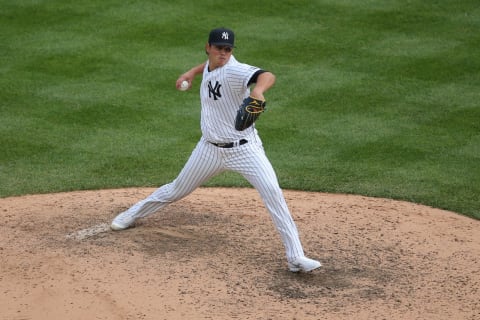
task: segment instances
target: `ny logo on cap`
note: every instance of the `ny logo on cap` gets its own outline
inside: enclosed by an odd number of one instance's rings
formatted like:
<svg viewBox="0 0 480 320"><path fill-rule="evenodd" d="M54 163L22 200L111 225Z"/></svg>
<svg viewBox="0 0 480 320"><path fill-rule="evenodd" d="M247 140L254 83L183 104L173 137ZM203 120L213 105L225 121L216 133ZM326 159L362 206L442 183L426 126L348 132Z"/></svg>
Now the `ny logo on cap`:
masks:
<svg viewBox="0 0 480 320"><path fill-rule="evenodd" d="M222 39L227 40L228 40L229 36L228 32L223 32L222 35Z"/></svg>

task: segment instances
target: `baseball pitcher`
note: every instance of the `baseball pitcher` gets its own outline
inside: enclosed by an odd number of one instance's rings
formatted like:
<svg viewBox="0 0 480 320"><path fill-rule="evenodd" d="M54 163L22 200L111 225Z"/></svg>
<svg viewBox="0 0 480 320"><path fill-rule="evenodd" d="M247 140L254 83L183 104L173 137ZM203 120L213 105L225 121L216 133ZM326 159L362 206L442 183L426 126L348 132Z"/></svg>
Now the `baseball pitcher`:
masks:
<svg viewBox="0 0 480 320"><path fill-rule="evenodd" d="M232 30L224 28L211 30L205 49L208 57L207 61L191 69L179 77L176 83L177 90L190 89L195 77L201 74L202 78L200 89L201 111L201 128L202 136L185 165L175 180L160 187L149 196L118 215L111 224L112 230L123 230L133 225L135 220L153 214L171 203L179 200L188 195L209 179L227 170L239 173L258 191L280 235L285 248L288 268L293 272L308 272L320 267L321 263L305 256L297 229L288 208L274 170L264 151L261 140L255 127L255 123L266 107L264 93L275 84L275 77L271 72L237 61L233 55L234 45L234 34Z"/></svg>

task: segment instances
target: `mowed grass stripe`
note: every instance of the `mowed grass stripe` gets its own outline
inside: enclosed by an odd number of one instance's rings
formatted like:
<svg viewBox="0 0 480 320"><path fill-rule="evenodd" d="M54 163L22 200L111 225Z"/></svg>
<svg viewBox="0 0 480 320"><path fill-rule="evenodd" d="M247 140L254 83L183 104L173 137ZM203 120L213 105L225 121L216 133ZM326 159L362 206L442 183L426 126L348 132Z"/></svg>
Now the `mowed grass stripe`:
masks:
<svg viewBox="0 0 480 320"><path fill-rule="evenodd" d="M322 1L277 1L274 10L269 4L256 1L231 2L147 1L129 3L118 1L47 1L2 1L0 47L3 53L0 58L0 196L70 190L159 185L174 179L200 136L199 121L198 81L190 92L180 93L173 88L178 75L206 58L203 49L209 29L226 25L237 32L236 58L272 70L277 76L277 85L267 93L268 112L257 122L268 154L276 169L283 187L304 190L352 193L409 200L480 218L479 119L480 69L478 28L480 24L480 10L476 1ZM247 186L245 180L234 174L224 174L210 181L208 186Z"/></svg>

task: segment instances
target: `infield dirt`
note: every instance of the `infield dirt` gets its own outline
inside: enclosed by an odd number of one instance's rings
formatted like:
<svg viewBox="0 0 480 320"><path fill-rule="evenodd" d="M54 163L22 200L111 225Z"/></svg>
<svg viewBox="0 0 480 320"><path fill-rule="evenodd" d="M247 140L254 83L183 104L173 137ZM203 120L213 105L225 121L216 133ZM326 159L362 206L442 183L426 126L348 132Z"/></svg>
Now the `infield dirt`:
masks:
<svg viewBox="0 0 480 320"><path fill-rule="evenodd" d="M480 222L451 212L405 202L359 196L301 192L285 190L285 196L297 224L306 253L322 262L323 268L308 274L294 274L287 270L283 246L270 218L254 189L200 188L186 198L149 217L139 220L133 228L119 232L109 231L108 226L115 215L152 192L153 188L77 192L5 198L0 200L0 319L226 319L480 319Z"/></svg>

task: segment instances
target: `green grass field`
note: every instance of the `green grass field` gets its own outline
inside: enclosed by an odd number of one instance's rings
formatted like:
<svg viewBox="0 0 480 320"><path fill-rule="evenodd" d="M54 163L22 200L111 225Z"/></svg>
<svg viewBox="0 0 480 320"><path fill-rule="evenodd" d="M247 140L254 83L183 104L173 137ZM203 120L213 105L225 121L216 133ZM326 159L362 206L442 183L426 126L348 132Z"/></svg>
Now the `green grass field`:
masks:
<svg viewBox="0 0 480 320"><path fill-rule="evenodd" d="M480 3L476 0L412 1L398 0L369 0L277 1L275 6L259 1L8 1L0 0L0 197L24 194L135 186L158 186L176 177L200 136L198 82L185 94L174 89L178 75L206 59L203 48L210 28L225 26L235 30L237 38L235 56L241 61L260 66L277 74L277 85L267 93L268 109L257 125L283 188L326 192L349 193L405 200L450 210L480 219ZM228 173L210 180L208 186L248 186L241 176Z"/></svg>

